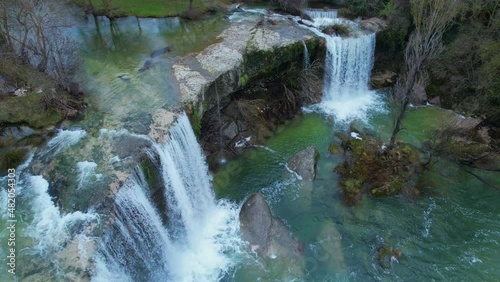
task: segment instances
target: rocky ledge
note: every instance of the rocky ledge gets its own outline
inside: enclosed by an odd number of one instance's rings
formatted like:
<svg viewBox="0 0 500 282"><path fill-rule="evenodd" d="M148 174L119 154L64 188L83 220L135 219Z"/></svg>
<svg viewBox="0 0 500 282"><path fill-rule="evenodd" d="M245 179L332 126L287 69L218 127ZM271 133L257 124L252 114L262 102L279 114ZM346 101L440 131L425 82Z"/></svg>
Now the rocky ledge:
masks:
<svg viewBox="0 0 500 282"><path fill-rule="evenodd" d="M233 24L218 36L219 43L213 44L200 53L191 55L183 58L173 66L174 75L178 83L181 99L184 105L191 106L198 106L201 114L216 104L217 96L225 96L247 85L249 81L273 72L283 63L295 59L297 55L303 53L305 43L309 49L314 49L321 39L308 30L301 27L290 18L280 17L272 20L258 17L252 20Z"/></svg>

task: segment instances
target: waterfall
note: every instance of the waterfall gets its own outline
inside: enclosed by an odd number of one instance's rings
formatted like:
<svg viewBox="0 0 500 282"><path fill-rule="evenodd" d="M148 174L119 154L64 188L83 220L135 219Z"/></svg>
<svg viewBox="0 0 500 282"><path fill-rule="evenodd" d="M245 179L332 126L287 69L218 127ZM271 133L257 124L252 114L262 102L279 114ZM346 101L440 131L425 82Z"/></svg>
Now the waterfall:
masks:
<svg viewBox="0 0 500 282"><path fill-rule="evenodd" d="M329 19L337 18L337 10L328 10L326 11L322 9L308 9L306 12L310 17L314 19L321 18L331 18Z"/></svg>
<svg viewBox="0 0 500 282"><path fill-rule="evenodd" d="M310 58L306 43L304 42L306 41L302 41L304 48L303 68L305 70L309 70L310 68Z"/></svg>
<svg viewBox="0 0 500 282"><path fill-rule="evenodd" d="M325 65L324 90L323 98L320 107L324 112L333 113L339 121L351 120L355 118L362 119L366 118L366 112L377 101L377 97L368 87L371 71L373 64L373 57L375 46L375 33L346 38L330 36L326 36L327 46L327 53Z"/></svg>
<svg viewBox="0 0 500 282"><path fill-rule="evenodd" d="M179 117L163 144L154 144L150 155L155 155L159 161L159 168L162 174L167 211L158 211L152 203L147 182L138 170L118 192L115 201L115 220L105 236L96 260L96 274L92 281L219 281L236 261L230 255L235 253L240 245L239 232L238 209L236 205L221 200L217 201L211 187L211 178L202 152L187 117L184 113ZM165 225L161 219L160 212L166 212L169 222Z"/></svg>

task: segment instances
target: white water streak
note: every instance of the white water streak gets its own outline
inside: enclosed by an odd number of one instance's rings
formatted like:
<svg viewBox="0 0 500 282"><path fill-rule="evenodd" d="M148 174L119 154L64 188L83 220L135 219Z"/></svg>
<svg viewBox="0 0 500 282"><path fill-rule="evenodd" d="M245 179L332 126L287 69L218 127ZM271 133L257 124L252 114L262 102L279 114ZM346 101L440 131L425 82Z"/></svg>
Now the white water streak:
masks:
<svg viewBox="0 0 500 282"><path fill-rule="evenodd" d="M47 143L47 150L42 154L45 155L51 153L53 157L64 149L68 148L76 144L83 138L88 134L83 130L59 130L58 134L52 139Z"/></svg>
<svg viewBox="0 0 500 282"><path fill-rule="evenodd" d="M322 9L308 9L306 12L306 14L310 16L312 19L327 18L331 19L336 18L337 18L337 10L328 10L326 11Z"/></svg>

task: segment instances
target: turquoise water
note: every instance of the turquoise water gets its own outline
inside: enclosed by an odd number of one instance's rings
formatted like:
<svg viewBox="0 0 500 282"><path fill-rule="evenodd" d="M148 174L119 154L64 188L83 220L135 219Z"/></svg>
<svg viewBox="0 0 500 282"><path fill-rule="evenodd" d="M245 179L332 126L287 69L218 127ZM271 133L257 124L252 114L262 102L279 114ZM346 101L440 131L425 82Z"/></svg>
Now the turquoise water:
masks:
<svg viewBox="0 0 500 282"><path fill-rule="evenodd" d="M304 246L304 260L301 266L302 272L296 271L297 266L289 265L285 259L260 261L253 257L245 259L233 275L235 281L288 281L292 279L299 281L403 281L423 280L470 281L496 281L500 275L499 265L500 237L500 192L485 185L452 163L441 161L430 171L425 173L418 187L422 192L419 198L412 200L400 196L383 199L373 199L365 195L355 207L347 207L342 203L336 174L332 170L341 161L338 155L328 155L327 150L336 128L328 118L315 114L307 114L293 120L265 144L271 150L257 149L243 155L241 159L229 162L226 167L214 175L214 184L217 195L241 201L251 193L261 190L269 202L274 214L284 221ZM411 109L404 126L409 130L400 135L401 139L416 145L431 134L438 122L453 117L453 113L430 107ZM293 154L309 145L315 145L320 153L316 180L312 182L299 180L283 166ZM399 263L394 262L391 269L385 270L378 265L376 258L376 249L383 245L401 250L402 256ZM369 123L364 125L388 140L391 120L389 112L374 115ZM492 182L499 182L498 175L481 174Z"/></svg>
<svg viewBox="0 0 500 282"><path fill-rule="evenodd" d="M146 123L149 116L157 109L178 106L179 101L178 92L171 66L182 57L192 53L197 53L217 41L217 37L227 25L228 21L224 17L219 16L197 21L186 21L179 18L149 19L130 17L116 19L113 23L104 17L98 17L96 21L91 17L74 31L75 38L79 41L83 66L76 77L86 94L86 100L89 104L89 109L84 123L92 127L119 128L124 128L138 132L141 124ZM165 47L171 47L171 52L150 58L152 52ZM150 66L147 70L139 71L147 61Z"/></svg>

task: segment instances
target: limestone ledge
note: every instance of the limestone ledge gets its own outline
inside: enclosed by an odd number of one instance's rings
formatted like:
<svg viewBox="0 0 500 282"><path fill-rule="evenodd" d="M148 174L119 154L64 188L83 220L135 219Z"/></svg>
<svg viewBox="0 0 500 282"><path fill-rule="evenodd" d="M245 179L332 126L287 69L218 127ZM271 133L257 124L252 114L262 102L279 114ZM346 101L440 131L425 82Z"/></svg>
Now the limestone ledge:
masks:
<svg viewBox="0 0 500 282"><path fill-rule="evenodd" d="M268 21L258 20L240 23L234 23L218 36L219 42L209 46L199 54L191 54L178 61L173 67L173 73L178 83L181 100L184 105L195 105L206 100L210 88L217 87L218 95L225 96L245 85L248 81L248 75L245 71L246 65L258 63L277 64L282 62L257 62L245 59L249 54L263 52L275 52L295 44L313 39L315 35L310 31L301 27L290 19L283 18L272 24ZM206 109L201 108L201 113ZM291 58L283 58L284 61Z"/></svg>

